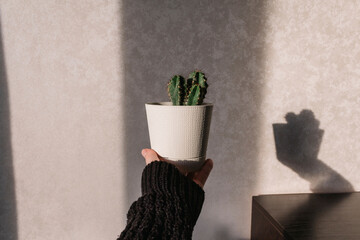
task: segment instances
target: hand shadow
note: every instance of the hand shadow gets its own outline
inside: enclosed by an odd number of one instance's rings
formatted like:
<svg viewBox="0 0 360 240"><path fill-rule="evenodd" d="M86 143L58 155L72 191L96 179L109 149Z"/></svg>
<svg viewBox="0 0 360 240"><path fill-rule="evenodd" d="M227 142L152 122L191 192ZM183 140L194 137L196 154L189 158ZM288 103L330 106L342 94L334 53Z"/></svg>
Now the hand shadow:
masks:
<svg viewBox="0 0 360 240"><path fill-rule="evenodd" d="M344 177L317 158L319 152L324 130L319 129L320 122L315 118L314 113L310 110L302 110L298 115L291 113L287 113L285 117L287 124L275 123L273 126L277 157L280 162L291 169L304 179L310 183L310 190L317 193L324 192L353 192L354 190L350 182L345 179Z"/></svg>

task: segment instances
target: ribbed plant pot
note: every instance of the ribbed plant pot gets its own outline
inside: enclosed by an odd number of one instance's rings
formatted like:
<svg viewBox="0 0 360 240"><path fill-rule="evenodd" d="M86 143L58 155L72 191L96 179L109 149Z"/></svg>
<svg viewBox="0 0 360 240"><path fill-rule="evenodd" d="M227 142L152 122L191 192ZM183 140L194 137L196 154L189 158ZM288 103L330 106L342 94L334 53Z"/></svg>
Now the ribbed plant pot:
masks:
<svg viewBox="0 0 360 240"><path fill-rule="evenodd" d="M173 106L171 102L160 102L158 103L149 103L145 104L151 148L155 150L160 155L175 165L182 170L188 172L198 171L206 159L206 153L210 127L213 105L206 103L194 106Z"/></svg>

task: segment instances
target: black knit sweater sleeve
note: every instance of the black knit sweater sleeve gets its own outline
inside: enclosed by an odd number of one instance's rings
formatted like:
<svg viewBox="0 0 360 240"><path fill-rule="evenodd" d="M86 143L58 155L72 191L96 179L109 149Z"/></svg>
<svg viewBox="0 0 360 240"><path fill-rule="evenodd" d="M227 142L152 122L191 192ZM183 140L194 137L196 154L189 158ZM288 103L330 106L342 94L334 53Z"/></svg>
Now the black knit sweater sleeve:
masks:
<svg viewBox="0 0 360 240"><path fill-rule="evenodd" d="M142 176L142 195L138 200L133 203L128 212L127 217L128 218L126 227L117 240L169 239L191 239L192 235L193 229L200 213L204 199L204 192L201 187L183 175L172 165L168 163L156 161L149 164L145 167Z"/></svg>

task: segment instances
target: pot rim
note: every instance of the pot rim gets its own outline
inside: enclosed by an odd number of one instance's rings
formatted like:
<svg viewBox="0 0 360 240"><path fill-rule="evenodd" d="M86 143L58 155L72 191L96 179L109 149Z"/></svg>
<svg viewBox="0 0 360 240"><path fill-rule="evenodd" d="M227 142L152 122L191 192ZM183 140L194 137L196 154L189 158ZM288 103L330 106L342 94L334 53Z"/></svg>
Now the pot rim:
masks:
<svg viewBox="0 0 360 240"><path fill-rule="evenodd" d="M145 105L157 106L170 107L181 107L179 108L184 107L182 108L186 107L191 108L198 107L202 107L213 106L213 104L211 103L203 103L200 105L172 105L172 102L148 102L150 103L145 103Z"/></svg>

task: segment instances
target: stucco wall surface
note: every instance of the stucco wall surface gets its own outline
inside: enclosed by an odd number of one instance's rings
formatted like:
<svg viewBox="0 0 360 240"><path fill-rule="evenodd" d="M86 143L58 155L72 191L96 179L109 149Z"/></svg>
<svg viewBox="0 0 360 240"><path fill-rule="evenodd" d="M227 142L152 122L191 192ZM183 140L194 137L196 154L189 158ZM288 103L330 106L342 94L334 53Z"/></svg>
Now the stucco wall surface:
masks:
<svg viewBox="0 0 360 240"><path fill-rule="evenodd" d="M0 126L5 129L10 128L11 144L5 149L12 152L12 159L6 158L8 162L12 161L15 197L16 204L2 210L8 214L0 214L1 235L0 239L115 239L125 221L120 215L126 211L123 207L124 189L122 157L121 116L120 98L121 92L121 79L119 3L115 1L14 1L1 1L1 20L4 55L5 60L2 68L6 70L0 88L6 87L7 81L9 110L7 116L3 113L0 118L9 119L8 124ZM9 224L8 215L16 215ZM1 132L1 139L10 138ZM15 223L16 227L6 227Z"/></svg>
<svg viewBox="0 0 360 240"><path fill-rule="evenodd" d="M124 226L127 208L140 195L140 178L144 163L140 155L141 149L149 146L144 102L167 101L166 82L175 74L186 75L195 69L200 69L207 74L209 86L206 101L214 104L214 108L207 156L214 160L214 168L205 187L206 199L194 233L194 239L250 239L251 196L260 194L281 193L359 191L360 105L360 1L299 1L213 1L209 0L157 1L39 1L2 0L1 5L1 68L0 155L2 162L0 173L8 173L1 178L0 187L7 193L0 200L7 208L1 208L0 223L4 222L5 216L12 220L4 234L15 239L114 239Z"/></svg>

